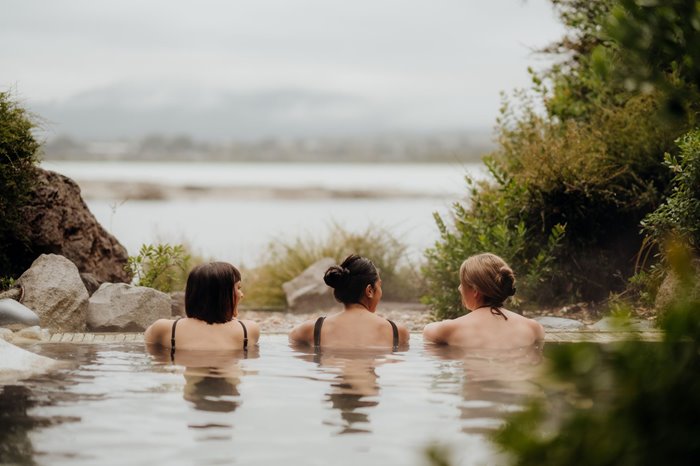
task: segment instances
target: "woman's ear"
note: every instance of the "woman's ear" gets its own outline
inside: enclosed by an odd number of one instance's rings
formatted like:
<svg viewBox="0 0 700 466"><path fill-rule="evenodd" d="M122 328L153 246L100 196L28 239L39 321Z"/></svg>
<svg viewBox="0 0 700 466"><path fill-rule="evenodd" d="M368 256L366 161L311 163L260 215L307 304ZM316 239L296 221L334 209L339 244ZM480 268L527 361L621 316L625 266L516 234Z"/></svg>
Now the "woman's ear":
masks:
<svg viewBox="0 0 700 466"><path fill-rule="evenodd" d="M365 290L365 294L368 298L372 298L374 293L374 288L372 284L368 284Z"/></svg>

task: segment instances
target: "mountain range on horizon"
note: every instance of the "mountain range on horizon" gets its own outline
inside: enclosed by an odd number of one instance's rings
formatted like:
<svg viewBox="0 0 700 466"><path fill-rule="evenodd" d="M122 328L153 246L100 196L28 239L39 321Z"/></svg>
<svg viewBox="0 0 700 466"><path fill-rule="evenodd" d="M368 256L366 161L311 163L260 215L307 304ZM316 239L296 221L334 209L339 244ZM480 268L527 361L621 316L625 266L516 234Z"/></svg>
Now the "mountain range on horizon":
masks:
<svg viewBox="0 0 700 466"><path fill-rule="evenodd" d="M264 139L279 139L361 137L389 134L424 135L453 133L490 134L488 121L482 127L470 128L453 123L454 115L439 115L439 110L421 107L415 103L386 100L373 100L365 96L306 89L275 89L246 92L204 88L194 86L123 83L83 92L62 100L42 101L27 101L27 107L41 119L41 131L47 141L62 135L81 140L110 140L137 139L156 134L168 137L183 135L202 141L254 141Z"/></svg>

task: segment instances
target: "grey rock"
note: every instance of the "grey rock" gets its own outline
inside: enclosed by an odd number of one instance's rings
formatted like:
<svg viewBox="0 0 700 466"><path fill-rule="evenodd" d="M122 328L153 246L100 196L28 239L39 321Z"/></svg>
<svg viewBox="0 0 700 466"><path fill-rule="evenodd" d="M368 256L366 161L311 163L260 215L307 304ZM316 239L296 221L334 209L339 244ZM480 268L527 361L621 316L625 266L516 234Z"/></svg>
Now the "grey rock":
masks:
<svg viewBox="0 0 700 466"><path fill-rule="evenodd" d="M13 331L7 328L0 328L0 339L7 341L12 341L14 336L14 335Z"/></svg>
<svg viewBox="0 0 700 466"><path fill-rule="evenodd" d="M77 268L71 261L60 255L50 254L42 255L36 259L30 268L21 275L18 281L24 289L23 303L38 314L41 326L55 331L72 332L82 332L85 328L88 300L88 293L81 279Z"/></svg>
<svg viewBox="0 0 700 466"><path fill-rule="evenodd" d="M35 354L20 348L0 338L0 385L10 384L18 380L30 377L34 375L48 371L59 366L57 361L41 356Z"/></svg>
<svg viewBox="0 0 700 466"><path fill-rule="evenodd" d="M157 319L171 317L171 300L169 295L151 288L130 285L122 283L103 283L89 300L87 324L89 328L96 331L143 331Z"/></svg>
<svg viewBox="0 0 700 466"><path fill-rule="evenodd" d="M39 326L34 326L25 328L15 333L15 337L26 339L35 340L42 340L43 335L42 330Z"/></svg>
<svg viewBox="0 0 700 466"><path fill-rule="evenodd" d="M333 290L324 283L323 278L324 274L327 269L335 264L335 260L331 258L323 258L311 265L298 276L282 285L286 295L288 309L293 312L328 311L343 308L333 297Z"/></svg>
<svg viewBox="0 0 700 466"><path fill-rule="evenodd" d="M27 307L20 303L12 299L0 299L0 327L4 327L13 330L17 330L25 327L29 327L39 325L39 316Z"/></svg>
<svg viewBox="0 0 700 466"><path fill-rule="evenodd" d="M538 322L546 329L557 330L579 330L585 327L585 326L582 322L572 319L563 318L547 316L533 318Z"/></svg>
<svg viewBox="0 0 700 466"><path fill-rule="evenodd" d="M0 293L0 299L12 299L16 301L21 301L22 295L22 291L21 287L15 287L8 290L1 292Z"/></svg>
<svg viewBox="0 0 700 466"><path fill-rule="evenodd" d="M593 324L588 326L589 329L603 332L618 331L634 331L649 330L654 328L653 323L645 320L633 319L627 319L612 317L605 317Z"/></svg>
<svg viewBox="0 0 700 466"><path fill-rule="evenodd" d="M171 316L179 316L186 317L185 302L185 292L182 291L170 292L171 302Z"/></svg>
<svg viewBox="0 0 700 466"><path fill-rule="evenodd" d="M98 289L101 284L95 275L90 273L80 273L81 279L88 292L90 297Z"/></svg>

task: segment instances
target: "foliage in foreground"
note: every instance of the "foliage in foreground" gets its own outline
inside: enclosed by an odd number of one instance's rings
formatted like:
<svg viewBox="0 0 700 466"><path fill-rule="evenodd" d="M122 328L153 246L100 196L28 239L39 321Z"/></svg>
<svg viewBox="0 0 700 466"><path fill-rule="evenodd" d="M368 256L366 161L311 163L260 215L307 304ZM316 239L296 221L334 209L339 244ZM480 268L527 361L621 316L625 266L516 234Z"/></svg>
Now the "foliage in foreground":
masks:
<svg viewBox="0 0 700 466"><path fill-rule="evenodd" d="M15 270L15 265L23 261L19 260L26 252L29 246L21 233L22 229L21 207L26 203L35 179L34 167L37 162L39 145L31 133L36 124L27 111L20 106L8 92L0 92L0 253L0 276L15 277L24 270Z"/></svg>
<svg viewBox="0 0 700 466"><path fill-rule="evenodd" d="M129 257L125 268L134 278L134 285L153 288L165 292L184 290L188 274L192 266L191 261L191 256L182 244L172 245L165 243L156 245L145 244L141 246L138 255Z"/></svg>
<svg viewBox="0 0 700 466"><path fill-rule="evenodd" d="M592 344L555 347L551 352L551 377L567 395L547 393L545 397L533 400L525 410L512 416L506 426L495 435L495 442L512 455L513 464L522 465L645 465L694 463L700 452L700 424L696 421L700 408L700 300L693 293L694 282L698 279L693 270L691 256L685 249L677 248L669 254L675 273L681 278L677 298L663 317L661 326L665 333L662 343L654 344L633 341L602 347Z"/></svg>
<svg viewBox="0 0 700 466"><path fill-rule="evenodd" d="M402 301L416 298L420 293L420 280L417 273L410 265L405 263L406 246L385 229L370 225L364 232L351 232L336 224L330 228L326 236L320 239L298 237L292 240L278 240L271 242L258 267L244 271L243 279L246 296L246 303L261 306L284 306L287 301L281 284L296 277L316 261L326 257L333 258L339 263L352 252L371 259L379 270L383 285L384 299Z"/></svg>

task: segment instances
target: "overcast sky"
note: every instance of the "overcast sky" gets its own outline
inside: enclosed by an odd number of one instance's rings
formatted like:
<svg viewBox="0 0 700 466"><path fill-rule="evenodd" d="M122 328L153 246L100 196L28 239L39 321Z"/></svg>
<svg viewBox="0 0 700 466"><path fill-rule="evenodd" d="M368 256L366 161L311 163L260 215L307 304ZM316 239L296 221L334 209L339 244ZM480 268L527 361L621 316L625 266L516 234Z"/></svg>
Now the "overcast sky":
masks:
<svg viewBox="0 0 700 466"><path fill-rule="evenodd" d="M540 68L548 62L531 51L561 37L562 31L547 0L223 0L78 1L0 0L0 89L13 88L24 103L48 119L50 133L92 138L132 137L157 132L176 134L185 132L199 138L334 135L389 131L429 132L492 127L499 108L499 92L528 85L527 66Z"/></svg>

